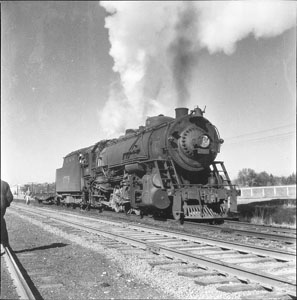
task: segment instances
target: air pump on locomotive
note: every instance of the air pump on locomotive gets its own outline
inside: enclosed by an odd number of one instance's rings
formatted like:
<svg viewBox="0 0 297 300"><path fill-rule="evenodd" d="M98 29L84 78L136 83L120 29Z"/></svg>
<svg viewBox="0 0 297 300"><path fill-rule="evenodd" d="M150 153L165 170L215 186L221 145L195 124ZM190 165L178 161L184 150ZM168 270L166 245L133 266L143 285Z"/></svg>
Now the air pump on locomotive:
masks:
<svg viewBox="0 0 297 300"><path fill-rule="evenodd" d="M62 168L56 170L56 196L55 200L59 203L77 205L102 209L108 207L116 211L134 212L141 215L146 214L159 214L172 215L176 220L193 219L219 222L237 213L237 196L239 192L231 182L223 163L215 160L223 141L220 137L217 128L203 117L204 111L197 107L189 113L187 108L177 108L175 118L161 115L147 118L145 126L140 126L137 130L127 129L125 135L116 139L99 141L95 145L72 152L65 157Z"/></svg>

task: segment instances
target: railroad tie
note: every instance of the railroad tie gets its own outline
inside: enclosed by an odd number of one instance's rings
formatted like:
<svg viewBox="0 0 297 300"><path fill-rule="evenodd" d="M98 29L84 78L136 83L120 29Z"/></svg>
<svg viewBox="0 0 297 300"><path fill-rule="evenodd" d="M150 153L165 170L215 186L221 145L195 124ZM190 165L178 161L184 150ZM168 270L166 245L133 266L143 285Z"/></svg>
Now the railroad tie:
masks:
<svg viewBox="0 0 297 300"><path fill-rule="evenodd" d="M274 262L277 261L273 258L266 257L268 258L256 258L253 260L252 260L245 262L241 262L237 263L242 265L243 264L258 263Z"/></svg>
<svg viewBox="0 0 297 300"><path fill-rule="evenodd" d="M16 252L18 255L19 260L21 261L25 261L29 260L30 261L34 260L34 257L37 255L34 253L17 253L17 250Z"/></svg>
<svg viewBox="0 0 297 300"><path fill-rule="evenodd" d="M147 253L149 254L144 253L144 255L140 256L137 255L137 259L142 260L156 259L156 255L152 254Z"/></svg>
<svg viewBox="0 0 297 300"><path fill-rule="evenodd" d="M210 279L202 280L204 281L198 280L194 280L195 284L203 286L211 285L216 284L224 284L240 282L237 278L233 277L229 277L217 276L215 277Z"/></svg>
<svg viewBox="0 0 297 300"><path fill-rule="evenodd" d="M270 292L271 293L267 292L269 293L260 294L256 294L245 296L243 296L239 299L244 300L263 300L267 299L272 300L289 300L293 299L288 295L286 294L282 294Z"/></svg>
<svg viewBox="0 0 297 300"><path fill-rule="evenodd" d="M196 266L190 265L186 262L185 261L181 261L179 266L178 267L177 266L175 270L181 270L179 271L186 270L195 270L193 271L201 270L205 270L207 269ZM162 270L166 270L171 267L169 266L170 267L163 266L165 267L161 267Z"/></svg>
<svg viewBox="0 0 297 300"><path fill-rule="evenodd" d="M182 272L178 272L178 276L190 277L191 278L201 277L214 275L218 275L219 273L215 271L198 271L190 272L180 271Z"/></svg>
<svg viewBox="0 0 297 300"><path fill-rule="evenodd" d="M55 276L54 276L48 275L50 276L41 276L40 279L45 282L53 282L55 280Z"/></svg>
<svg viewBox="0 0 297 300"><path fill-rule="evenodd" d="M116 249L120 251L123 250L133 250L132 246L126 245L112 245L114 246L109 246L110 249Z"/></svg>
<svg viewBox="0 0 297 300"><path fill-rule="evenodd" d="M188 250L186 251L193 254L204 255L210 255L212 251L215 252L216 252L220 249L219 248L215 248L212 246L204 246L206 247L202 247L198 249L194 249Z"/></svg>
<svg viewBox="0 0 297 300"><path fill-rule="evenodd" d="M143 254L144 252L144 250L142 249L128 249L126 250L122 250L121 253L124 254L135 254L135 255L139 254Z"/></svg>
<svg viewBox="0 0 297 300"><path fill-rule="evenodd" d="M219 256L224 257L232 255L233 258L234 256L234 255L238 254L238 251L234 250L223 250L225 251L220 250L222 251L217 251L209 252L209 254L205 253L203 254L206 255L207 255L211 257L215 256Z"/></svg>
<svg viewBox="0 0 297 300"><path fill-rule="evenodd" d="M161 261L156 261L148 262L148 264L152 267L160 266L161 265L165 265L180 264L181 262L182 261L177 261L163 260L159 260Z"/></svg>
<svg viewBox="0 0 297 300"><path fill-rule="evenodd" d="M162 246L163 246L176 249L178 247L182 246L182 242L180 241L176 241L178 242L169 242L165 244L162 244Z"/></svg>
<svg viewBox="0 0 297 300"><path fill-rule="evenodd" d="M187 263L182 261L175 264L165 265L164 265L160 267L160 270L165 271L171 271L176 272L177 269L183 269L185 266L186 264Z"/></svg>
<svg viewBox="0 0 297 300"><path fill-rule="evenodd" d="M281 265L278 264L277 266L273 267L274 268L270 271L275 272L286 270L289 269L293 269L295 272L296 273L295 269L296 267L296 263L292 263L288 262L290 263L285 263Z"/></svg>
<svg viewBox="0 0 297 300"><path fill-rule="evenodd" d="M116 241L100 241L100 244L104 246L118 245L120 243Z"/></svg>
<svg viewBox="0 0 297 300"><path fill-rule="evenodd" d="M64 285L60 283L56 283L52 284L42 284L37 287L40 289L47 289L52 288L50 289L56 288L60 288L64 287Z"/></svg>
<svg viewBox="0 0 297 300"><path fill-rule="evenodd" d="M186 246L182 247L176 247L175 250L180 251L185 251L191 253L195 250L198 251L199 249L196 245L195 247L193 246Z"/></svg>
<svg viewBox="0 0 297 300"><path fill-rule="evenodd" d="M175 243L179 241L175 238L162 238L160 239L146 239L145 242L150 243L151 240L152 242L161 244L163 245L164 243L166 247L166 244L170 243L175 242Z"/></svg>
<svg viewBox="0 0 297 300"><path fill-rule="evenodd" d="M29 271L28 273L29 277L37 276L40 277L40 275L44 275L46 274L46 270L42 269L42 270L33 271Z"/></svg>
<svg viewBox="0 0 297 300"><path fill-rule="evenodd" d="M117 242L117 243L102 244L102 246L106 247L107 248L120 248L124 246L124 245L127 246L127 244L125 244Z"/></svg>
<svg viewBox="0 0 297 300"><path fill-rule="evenodd" d="M217 287L217 290L228 293L233 293L245 291L251 291L256 290L254 291L263 290L265 289L261 286L257 284L236 284L238 285L233 285L223 286Z"/></svg>
<svg viewBox="0 0 297 300"><path fill-rule="evenodd" d="M225 262L230 263L234 263L238 264L236 263L246 262L250 262L254 259L258 259L258 257L254 254L243 254L245 255L239 254L241 255L235 256L232 258L228 258L224 260Z"/></svg>

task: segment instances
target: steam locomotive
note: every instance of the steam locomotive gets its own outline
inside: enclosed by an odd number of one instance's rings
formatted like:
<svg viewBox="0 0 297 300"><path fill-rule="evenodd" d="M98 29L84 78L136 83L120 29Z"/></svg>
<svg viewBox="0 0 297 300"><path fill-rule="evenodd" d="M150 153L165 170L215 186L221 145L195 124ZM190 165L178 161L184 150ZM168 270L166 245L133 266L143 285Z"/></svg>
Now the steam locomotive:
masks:
<svg viewBox="0 0 297 300"><path fill-rule="evenodd" d="M147 118L145 126L141 126L137 129L127 129L124 135L116 139L102 140L91 146L77 150L65 156L62 168L56 169L56 191L55 200L56 204L73 205L79 205L83 208L97 208L101 210L107 207L117 212L135 213L142 216L146 214L161 214L170 215L181 222L186 219L204 220L208 222L223 222L224 219L236 216L237 210L237 197L240 192L231 182L223 162L215 160L223 142L216 127L203 117L204 111L197 107L189 112L188 108L175 108L176 114L175 118L162 115Z"/></svg>

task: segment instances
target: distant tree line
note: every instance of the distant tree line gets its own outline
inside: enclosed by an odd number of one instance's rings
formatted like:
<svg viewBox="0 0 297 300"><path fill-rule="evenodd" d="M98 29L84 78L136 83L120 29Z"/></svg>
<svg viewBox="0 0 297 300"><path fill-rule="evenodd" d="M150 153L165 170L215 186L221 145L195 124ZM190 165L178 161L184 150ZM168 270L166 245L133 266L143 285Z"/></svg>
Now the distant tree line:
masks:
<svg viewBox="0 0 297 300"><path fill-rule="evenodd" d="M253 169L247 168L245 168L240 171L239 172L237 178L234 180L235 184L236 184L242 187L265 186L289 185L296 184L296 175L297 174L293 173L287 177L283 176L274 176L264 171L259 173L255 172Z"/></svg>

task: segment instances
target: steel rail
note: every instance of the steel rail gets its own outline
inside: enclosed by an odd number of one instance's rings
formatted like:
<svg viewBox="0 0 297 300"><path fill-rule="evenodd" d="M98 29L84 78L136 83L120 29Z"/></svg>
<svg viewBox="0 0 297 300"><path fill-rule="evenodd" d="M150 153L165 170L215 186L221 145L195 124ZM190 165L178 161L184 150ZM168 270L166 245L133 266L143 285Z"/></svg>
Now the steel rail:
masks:
<svg viewBox="0 0 297 300"><path fill-rule="evenodd" d="M193 235L185 233L180 234L176 232L171 232L163 228L161 232L166 233L167 236L176 238L185 239L189 241L203 243L210 245L217 246L223 248L228 248L232 247L232 249L242 252L250 252L257 255L261 255L268 256L281 260L286 260L290 261L296 259L296 254L292 253L278 251L274 249L269 248L265 249L260 247L254 246L248 246L243 244L232 242L226 242L215 239L209 238L203 238ZM139 226L129 225L126 227L132 228L134 227L135 229L140 227L144 229L148 232L157 233L158 235L158 230L150 228L145 227L142 225Z"/></svg>
<svg viewBox="0 0 297 300"><path fill-rule="evenodd" d="M241 235L245 235L247 236L273 240L276 241L281 241L292 244L296 242L296 230L294 229L278 227L263 225L253 224L244 222L225 220L225 225L229 224L232 226L228 227L223 225L217 226L219 225L212 225L194 222L195 221L185 221L184 224L192 224L190 225L196 224L202 228L203 227L211 230L215 230L219 229L222 230L226 230L231 229L234 233L238 233ZM255 230L246 229L242 228L233 228L237 225L247 227L255 227ZM272 233L266 232L261 231L257 231L258 227L261 230L265 230L272 231ZM283 233L282 234L274 233L278 231Z"/></svg>
<svg viewBox="0 0 297 300"><path fill-rule="evenodd" d="M230 227L226 227L223 225L212 225L200 223L189 221L185 221L184 224L192 224L190 225L196 224L202 228L203 227L214 231L218 229L223 230L232 230L232 233L239 233L240 235L244 235L252 237L256 237L260 239L268 239L276 241L281 241L292 244L296 244L296 230L294 229L278 227L263 225L253 224L244 222L225 220L225 226L227 222L227 224L234 225ZM282 233L286 233L290 234L290 235L265 232L257 231L257 228L272 231L281 231ZM233 228L237 225L242 225L246 227L255 227L256 230L248 230L241 228Z"/></svg>
<svg viewBox="0 0 297 300"><path fill-rule="evenodd" d="M273 231L282 231L283 233L296 234L296 228L292 228L279 226L275 226L262 224L256 224L244 222L239 221L225 220L224 224L228 224L236 226L237 225L249 227L251 227L253 226L260 229L265 229Z"/></svg>
<svg viewBox="0 0 297 300"><path fill-rule="evenodd" d="M185 239L192 242L204 243L209 245L218 246L222 248L228 248L232 247L232 249L242 252L248 252L257 255L265 256L269 256L274 258L280 260L292 261L296 259L296 253L291 253L277 250L269 248L265 248L254 246L249 246L236 242L227 242L216 239L205 237L199 237L191 234L174 232L170 231L166 229L155 229L151 227L141 224L135 225L119 223L111 221L105 220L100 219L100 220L83 216L76 216L79 218L85 219L89 221L93 220L110 225L119 226L132 229L145 231L151 233L160 234L160 230L163 235L174 238ZM68 213L60 213L63 215L71 217Z"/></svg>
<svg viewBox="0 0 297 300"><path fill-rule="evenodd" d="M284 291L290 295L296 298L296 283L286 281L285 279L258 271L254 271L251 269L245 268L241 266L237 266L236 264L228 263L203 256L173 249L159 244L139 240L129 236L125 236L121 233L107 232L106 231L96 227L84 224L83 225L77 222L66 220L62 220L55 217L50 217L51 219L67 225L71 224L75 228L109 238L146 250L150 250L158 254L162 254L170 258L174 258L197 264L202 267L215 269L224 274L228 274L236 277L241 281L249 283L251 281L257 282L267 289L272 290L276 288Z"/></svg>
<svg viewBox="0 0 297 300"><path fill-rule="evenodd" d="M12 278L15 283L17 292L20 298L23 299L34 300L36 299L28 284L23 275L17 264L9 247L5 246L3 246L5 253L4 258L10 274Z"/></svg>
<svg viewBox="0 0 297 300"><path fill-rule="evenodd" d="M225 227L220 226L203 224L199 224L199 225L202 229L203 227L214 231L219 229L224 230L232 230L232 232L241 234L242 235L244 234L248 236L256 237L266 239L270 238L269 239L278 241L282 241L290 243L292 243L296 242L296 234L295 236L291 236L280 234L271 233L265 232L254 231L250 230L246 230L241 228ZM187 222L187 224L196 224L193 222Z"/></svg>

